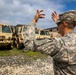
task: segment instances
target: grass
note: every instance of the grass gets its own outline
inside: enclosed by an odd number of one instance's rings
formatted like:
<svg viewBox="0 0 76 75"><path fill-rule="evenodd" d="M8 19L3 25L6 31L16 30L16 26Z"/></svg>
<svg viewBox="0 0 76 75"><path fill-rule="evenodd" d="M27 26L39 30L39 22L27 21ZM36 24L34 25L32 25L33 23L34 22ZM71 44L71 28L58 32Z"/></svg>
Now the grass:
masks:
<svg viewBox="0 0 76 75"><path fill-rule="evenodd" d="M0 50L0 56L14 56L21 55L25 55L29 57L39 58L43 58L47 56L44 54L42 54L38 52L28 51L30 52L25 53L21 50L19 50L14 47L12 50Z"/></svg>
<svg viewBox="0 0 76 75"><path fill-rule="evenodd" d="M15 48L11 49L13 50L8 50L4 49L0 50L0 56L9 56L21 54L21 53L20 49L19 51Z"/></svg>

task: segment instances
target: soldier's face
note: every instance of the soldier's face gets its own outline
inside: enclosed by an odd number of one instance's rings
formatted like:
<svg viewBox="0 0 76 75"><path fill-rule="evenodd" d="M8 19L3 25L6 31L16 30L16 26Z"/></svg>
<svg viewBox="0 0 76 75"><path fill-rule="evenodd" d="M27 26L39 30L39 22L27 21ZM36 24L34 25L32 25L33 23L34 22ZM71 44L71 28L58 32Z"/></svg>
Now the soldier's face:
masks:
<svg viewBox="0 0 76 75"><path fill-rule="evenodd" d="M63 34L63 23L61 22L57 24L58 30L58 31L62 36Z"/></svg>

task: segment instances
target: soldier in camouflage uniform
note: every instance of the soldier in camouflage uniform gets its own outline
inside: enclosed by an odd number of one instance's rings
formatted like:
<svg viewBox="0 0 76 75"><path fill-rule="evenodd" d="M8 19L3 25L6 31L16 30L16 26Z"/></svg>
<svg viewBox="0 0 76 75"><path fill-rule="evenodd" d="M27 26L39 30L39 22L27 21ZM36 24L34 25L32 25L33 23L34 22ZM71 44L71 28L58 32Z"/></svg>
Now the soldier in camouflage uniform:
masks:
<svg viewBox="0 0 76 75"><path fill-rule="evenodd" d="M59 15L55 12L52 13L52 18L57 25L59 33L63 36L61 37L57 37L53 39L46 39L38 41L36 41L34 37L35 37L35 29L36 23L39 18L43 18L44 16L44 14L39 14L43 11L40 11L38 10L35 16L33 21L29 24L27 29L25 33L25 34L24 38L25 36L24 43L25 47L24 50L25 52L29 50L38 51L42 53L48 54L49 55L53 58L54 70L54 74L57 75L76 75L76 32L75 34L74 30L76 23L76 11L73 10L65 12L66 13L59 14Z"/></svg>

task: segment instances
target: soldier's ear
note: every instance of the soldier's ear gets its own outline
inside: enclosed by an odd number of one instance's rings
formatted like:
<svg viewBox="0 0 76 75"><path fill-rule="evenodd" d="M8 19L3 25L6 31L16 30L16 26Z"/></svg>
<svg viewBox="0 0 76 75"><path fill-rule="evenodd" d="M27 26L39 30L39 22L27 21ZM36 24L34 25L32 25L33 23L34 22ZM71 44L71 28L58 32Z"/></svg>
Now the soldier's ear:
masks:
<svg viewBox="0 0 76 75"><path fill-rule="evenodd" d="M63 22L63 26L66 27L69 25L65 22Z"/></svg>

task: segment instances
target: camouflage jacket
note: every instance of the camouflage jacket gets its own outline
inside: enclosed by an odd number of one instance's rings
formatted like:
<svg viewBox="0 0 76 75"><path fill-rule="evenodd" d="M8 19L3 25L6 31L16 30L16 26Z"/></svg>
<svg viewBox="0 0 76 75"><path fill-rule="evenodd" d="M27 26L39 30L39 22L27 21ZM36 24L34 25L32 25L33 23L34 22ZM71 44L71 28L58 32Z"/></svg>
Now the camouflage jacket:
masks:
<svg viewBox="0 0 76 75"><path fill-rule="evenodd" d="M52 39L46 39L38 41L40 40L35 40L35 28L36 24L32 23L30 23L27 28L26 32L24 34L25 40L24 38L24 43L25 47L24 50L25 52L29 50L40 51L38 52L44 53L49 55L53 58L54 70L54 74L57 75L76 75L76 33L72 32L70 32L62 37L60 37Z"/></svg>

